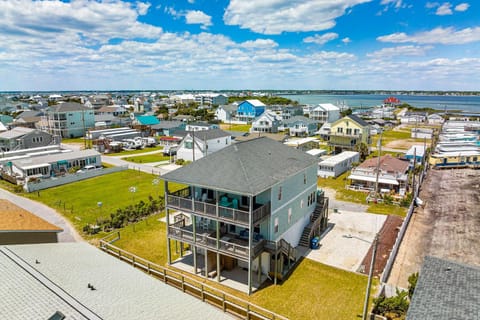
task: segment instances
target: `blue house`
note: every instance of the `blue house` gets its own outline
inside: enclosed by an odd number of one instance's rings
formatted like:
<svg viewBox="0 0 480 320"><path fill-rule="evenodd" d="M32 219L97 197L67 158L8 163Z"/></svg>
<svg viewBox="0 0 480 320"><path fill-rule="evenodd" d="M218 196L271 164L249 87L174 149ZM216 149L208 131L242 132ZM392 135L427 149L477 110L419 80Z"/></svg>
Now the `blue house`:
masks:
<svg viewBox="0 0 480 320"><path fill-rule="evenodd" d="M242 102L238 105L237 112L237 120L239 121L243 121L247 123L248 123L252 122L255 118L260 116L265 111L266 105L261 102L261 101L254 99L252 100L246 100Z"/></svg>
<svg viewBox="0 0 480 320"><path fill-rule="evenodd" d="M229 278L232 270L236 270L236 280L246 284L245 291L251 293L252 287L259 288L266 278L282 278L290 269L298 258L295 247L299 245L308 246L311 239L327 226L327 217L328 200L317 194L317 173L318 159L303 152L289 147L265 137L261 137L252 140L236 143L162 176L165 182L165 201L166 211L168 264L189 265L182 270L213 278ZM176 249L189 245L190 249L189 253L180 252L181 258L174 263L171 256L172 242L176 242ZM179 190L171 183L177 183L187 186ZM173 211L181 211L183 215L172 215Z"/></svg>
<svg viewBox="0 0 480 320"><path fill-rule="evenodd" d="M285 129L289 129L289 136L299 136L301 137L314 135L318 128L318 121L301 116L295 116L291 118L283 121L284 127Z"/></svg>

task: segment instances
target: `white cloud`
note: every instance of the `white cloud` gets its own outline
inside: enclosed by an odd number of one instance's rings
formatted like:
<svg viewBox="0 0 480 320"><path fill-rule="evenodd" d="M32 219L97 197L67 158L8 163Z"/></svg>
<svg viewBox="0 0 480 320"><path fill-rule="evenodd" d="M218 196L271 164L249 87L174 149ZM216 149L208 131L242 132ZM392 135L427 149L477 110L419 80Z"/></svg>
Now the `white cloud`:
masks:
<svg viewBox="0 0 480 320"><path fill-rule="evenodd" d="M0 32L8 38L18 36L30 37L45 41L53 38L57 41L63 38L69 38L73 41L79 39L90 44L106 43L111 38L125 38L130 39L139 37L148 38L155 38L159 36L162 30L157 27L139 22L137 18L148 11L150 4L139 2L132 4L121 2L100 2L84 0L75 0L70 3L66 3L58 1L37 1L22 0L18 1L0 1Z"/></svg>
<svg viewBox="0 0 480 320"><path fill-rule="evenodd" d="M351 42L351 39L348 37L346 37L341 40L344 44L347 44Z"/></svg>
<svg viewBox="0 0 480 320"><path fill-rule="evenodd" d="M193 4L194 4L195 0L188 0L188 3Z"/></svg>
<svg viewBox="0 0 480 320"><path fill-rule="evenodd" d="M225 11L223 18L226 25L237 25L244 29L249 29L255 32L265 34L279 34L283 32L312 31L318 31L327 30L335 26L335 19L344 15L346 10L362 3L370 2L372 0L263 0L231 0Z"/></svg>
<svg viewBox="0 0 480 320"><path fill-rule="evenodd" d="M398 9L402 7L402 0L382 0L381 3L381 5L391 5Z"/></svg>
<svg viewBox="0 0 480 320"><path fill-rule="evenodd" d="M270 39L257 39L253 41L250 41L252 40L246 41L240 44L243 48L255 49L264 48L273 48L278 47L278 43Z"/></svg>
<svg viewBox="0 0 480 320"><path fill-rule="evenodd" d="M315 43L321 45L322 45L328 42L337 38L338 38L338 34L336 33L325 33L327 34L319 35L317 34L313 36L307 37L303 39L303 42L308 43Z"/></svg>
<svg viewBox="0 0 480 320"><path fill-rule="evenodd" d="M463 12L467 10L468 10L468 9L470 5L467 3L462 3L457 5L456 5L454 9L454 10L459 12Z"/></svg>
<svg viewBox="0 0 480 320"><path fill-rule="evenodd" d="M451 4L447 2L444 3L438 7L436 11L436 15L452 15L453 13L451 9Z"/></svg>
<svg viewBox="0 0 480 320"><path fill-rule="evenodd" d="M367 58L368 57L379 59L387 59L398 56L425 56L427 51L433 48L432 46L415 46L409 45L407 46L399 46L395 47L383 48L380 50L367 54Z"/></svg>
<svg viewBox="0 0 480 320"><path fill-rule="evenodd" d="M432 9L438 7L440 4L437 2L427 2L425 6L428 9Z"/></svg>
<svg viewBox="0 0 480 320"><path fill-rule="evenodd" d="M212 25L211 18L211 16L207 15L203 12L201 11L196 10L192 11L188 11L185 13L186 23L189 24L201 24L202 29L205 29Z"/></svg>
<svg viewBox="0 0 480 320"><path fill-rule="evenodd" d="M429 31L417 33L413 35L408 35L405 33L396 33L378 37L377 40L382 42L401 43L409 43L407 42L426 44L445 44L447 45L464 44L480 41L480 27L468 28L456 30L452 27L446 28L439 27Z"/></svg>

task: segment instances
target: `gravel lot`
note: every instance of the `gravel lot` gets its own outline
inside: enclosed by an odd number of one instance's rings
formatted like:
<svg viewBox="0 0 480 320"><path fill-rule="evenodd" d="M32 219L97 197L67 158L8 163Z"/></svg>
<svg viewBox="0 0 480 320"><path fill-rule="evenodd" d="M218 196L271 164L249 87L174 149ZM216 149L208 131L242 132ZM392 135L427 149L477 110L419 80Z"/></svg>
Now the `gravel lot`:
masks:
<svg viewBox="0 0 480 320"><path fill-rule="evenodd" d="M449 169L447 170L430 170L423 184L419 197L424 201L424 205L416 209L403 240L388 282L393 285L405 288L409 285L407 281L409 274L420 271L424 256L429 255L477 266L480 266L480 170L466 169Z"/></svg>

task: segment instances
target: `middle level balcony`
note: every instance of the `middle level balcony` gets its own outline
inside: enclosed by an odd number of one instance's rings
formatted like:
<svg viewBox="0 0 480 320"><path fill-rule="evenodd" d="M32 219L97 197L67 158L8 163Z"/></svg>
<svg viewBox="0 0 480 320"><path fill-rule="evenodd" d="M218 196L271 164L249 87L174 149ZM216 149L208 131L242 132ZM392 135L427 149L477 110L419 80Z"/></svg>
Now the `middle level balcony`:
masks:
<svg viewBox="0 0 480 320"><path fill-rule="evenodd" d="M238 199L231 195L225 195L216 200L214 199L196 199L192 197L190 188L188 187L166 195L166 206L170 208L208 218L224 222L238 225L248 227L250 217L249 206L245 206L239 205ZM270 202L263 204L253 203L252 210L252 224L256 224L271 214L270 203Z"/></svg>

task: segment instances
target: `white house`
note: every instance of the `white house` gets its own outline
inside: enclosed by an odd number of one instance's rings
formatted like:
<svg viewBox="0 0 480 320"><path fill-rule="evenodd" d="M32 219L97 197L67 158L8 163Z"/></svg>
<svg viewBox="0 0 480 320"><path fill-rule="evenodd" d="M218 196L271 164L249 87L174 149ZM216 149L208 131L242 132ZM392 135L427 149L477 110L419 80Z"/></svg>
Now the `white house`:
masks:
<svg viewBox="0 0 480 320"><path fill-rule="evenodd" d="M317 121L321 124L328 122L328 123L332 123L337 120L340 119L340 108L332 104L328 103L324 104L320 104L314 107L310 110L309 118Z"/></svg>
<svg viewBox="0 0 480 320"><path fill-rule="evenodd" d="M193 123L187 124L185 130L188 131L199 131L215 129L219 129L219 126L216 124L212 124L205 122L195 122L197 123Z"/></svg>
<svg viewBox="0 0 480 320"><path fill-rule="evenodd" d="M232 144L232 139L230 134L219 129L210 129L212 130L194 131L189 131L180 143L177 152L177 159L181 159L189 161L195 161L224 148Z"/></svg>
<svg viewBox="0 0 480 320"><path fill-rule="evenodd" d="M405 123L422 123L426 122L427 117L427 113L421 112L407 112L402 116L400 117L400 121L402 124Z"/></svg>
<svg viewBox="0 0 480 320"><path fill-rule="evenodd" d="M422 139L426 138L427 139L432 139L433 133L433 129L425 128L412 128L411 131L411 138L415 138Z"/></svg>
<svg viewBox="0 0 480 320"><path fill-rule="evenodd" d="M319 162L318 167L317 175L320 177L337 177L348 170L352 168L352 164L359 161L359 153L352 151L345 151L341 153L330 157L324 160Z"/></svg>
<svg viewBox="0 0 480 320"><path fill-rule="evenodd" d="M252 122L252 126L250 130L251 133L258 132L277 133L281 121L280 120L280 116L271 111L267 110L258 117Z"/></svg>
<svg viewBox="0 0 480 320"><path fill-rule="evenodd" d="M235 120L236 110L237 112L238 105L234 104L230 104L228 105L222 105L218 107L215 111L215 118L223 122L228 122L234 120Z"/></svg>
<svg viewBox="0 0 480 320"><path fill-rule="evenodd" d="M445 120L441 115L434 113L435 114L430 114L427 118L427 122L428 124L439 125L443 124Z"/></svg>

